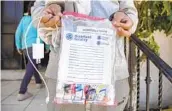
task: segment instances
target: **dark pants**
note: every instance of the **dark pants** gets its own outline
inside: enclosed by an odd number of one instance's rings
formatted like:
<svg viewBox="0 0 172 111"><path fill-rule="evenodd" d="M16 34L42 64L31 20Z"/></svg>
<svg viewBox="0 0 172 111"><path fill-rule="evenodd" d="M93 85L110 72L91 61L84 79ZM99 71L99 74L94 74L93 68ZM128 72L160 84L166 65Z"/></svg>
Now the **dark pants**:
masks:
<svg viewBox="0 0 172 111"><path fill-rule="evenodd" d="M41 82L42 84L42 81L39 75L35 69L34 68L29 59L28 60L28 62L26 67L26 71L23 79L21 84L19 93L22 94L24 94L27 90L28 85L30 82L33 75L34 75L36 83L40 84ZM37 68L39 66L36 64L36 60L34 58L33 60L32 53L32 48L28 48L29 55L32 61ZM24 54L26 55L27 59L28 57L25 49L24 52Z"/></svg>

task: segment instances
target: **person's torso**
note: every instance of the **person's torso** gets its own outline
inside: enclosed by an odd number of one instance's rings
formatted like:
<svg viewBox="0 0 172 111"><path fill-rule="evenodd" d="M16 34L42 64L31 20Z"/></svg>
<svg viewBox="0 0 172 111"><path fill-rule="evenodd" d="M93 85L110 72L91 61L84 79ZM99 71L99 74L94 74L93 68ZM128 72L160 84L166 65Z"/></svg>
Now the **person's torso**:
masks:
<svg viewBox="0 0 172 111"><path fill-rule="evenodd" d="M89 0L87 1L80 0L73 2L69 1L65 2L65 11L73 11L84 14L92 16L95 16L103 18L109 18L110 15L115 12L119 10L119 1L117 0L105 0L107 1L101 0Z"/></svg>
<svg viewBox="0 0 172 111"><path fill-rule="evenodd" d="M29 46L30 47L32 47L32 44L35 43L36 43L37 34L37 30L35 27L34 28L32 24L30 28L29 27L29 26L32 20L31 16L24 16L23 21L22 28L23 32L22 39L22 49L25 49L26 48L25 43L25 35L28 29L28 32L26 36L26 41L27 45L26 43L28 49Z"/></svg>
<svg viewBox="0 0 172 111"><path fill-rule="evenodd" d="M119 4L118 0L109 0L103 1L91 0L90 3L90 8L89 15L92 16L104 18L109 19L110 16L115 12L119 10ZM117 37L117 40L116 45L117 43L115 50L116 50L115 52L116 58L115 56L116 61L115 66L115 72L114 70L116 77L117 81L118 80L126 78L129 76L128 71L127 63L125 57L124 52L124 48L123 37ZM78 7L77 11L80 13L80 10ZM55 78L53 76L49 75L51 79L51 77ZM79 5L83 6L85 5L81 4ZM87 10L87 7L85 7L85 10ZM83 10L81 11L82 13L83 11ZM72 8L71 6L70 8ZM85 14L87 14L86 12ZM54 53L53 51L52 53ZM118 64L119 63L121 64Z"/></svg>
<svg viewBox="0 0 172 111"><path fill-rule="evenodd" d="M116 43L116 46L114 50L115 54L115 64L114 71L116 76L116 80L118 80L126 78L129 76L128 73L128 69L126 59L124 53L124 41L123 37L120 37L116 36L116 40L117 38L115 45ZM92 16L93 16L109 19L109 18L113 13L118 11L119 9L119 1L117 0L108 0L104 1L102 0L99 1L95 0L91 0L91 10L89 15Z"/></svg>
<svg viewBox="0 0 172 111"><path fill-rule="evenodd" d="M112 2L111 0L107 0L105 1L101 0L99 1L95 0L91 0L91 7L90 14L88 15L93 16L94 16L108 19L111 15L112 14L117 11L119 10L119 4L118 0Z"/></svg>

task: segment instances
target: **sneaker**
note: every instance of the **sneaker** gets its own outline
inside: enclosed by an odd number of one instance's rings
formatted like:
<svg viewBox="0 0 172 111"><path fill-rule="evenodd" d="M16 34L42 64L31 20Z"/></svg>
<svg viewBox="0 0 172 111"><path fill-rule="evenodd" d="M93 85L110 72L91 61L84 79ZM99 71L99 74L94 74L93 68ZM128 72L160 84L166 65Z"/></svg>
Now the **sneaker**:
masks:
<svg viewBox="0 0 172 111"><path fill-rule="evenodd" d="M22 101L27 99L33 96L31 93L27 92L24 94L19 94L17 95L17 99L18 101Z"/></svg>
<svg viewBox="0 0 172 111"><path fill-rule="evenodd" d="M43 84L39 83L39 85L37 82L36 87L38 89L39 89L43 88Z"/></svg>

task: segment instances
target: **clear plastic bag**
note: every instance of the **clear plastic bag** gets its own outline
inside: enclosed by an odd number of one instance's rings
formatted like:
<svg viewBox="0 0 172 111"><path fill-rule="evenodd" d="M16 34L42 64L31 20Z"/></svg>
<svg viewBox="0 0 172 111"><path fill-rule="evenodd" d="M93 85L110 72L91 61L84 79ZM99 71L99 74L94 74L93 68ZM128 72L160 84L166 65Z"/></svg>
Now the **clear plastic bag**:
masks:
<svg viewBox="0 0 172 111"><path fill-rule="evenodd" d="M56 89L56 97L53 101L57 104L64 104L69 103L73 104L75 103L84 104L89 103L101 105L115 105L115 91L114 87L115 79L114 69L115 57L116 33L110 21L107 19L92 17L86 15L80 14L73 12L65 12L62 18L61 41L60 60L59 58L58 76L57 81L58 81Z"/></svg>

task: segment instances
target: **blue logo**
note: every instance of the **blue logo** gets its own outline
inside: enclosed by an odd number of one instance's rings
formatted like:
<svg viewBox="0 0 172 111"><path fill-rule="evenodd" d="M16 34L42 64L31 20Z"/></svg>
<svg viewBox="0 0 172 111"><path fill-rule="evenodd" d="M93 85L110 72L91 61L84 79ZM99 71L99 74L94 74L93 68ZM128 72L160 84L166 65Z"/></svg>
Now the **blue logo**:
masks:
<svg viewBox="0 0 172 111"><path fill-rule="evenodd" d="M73 38L73 34L71 33L67 33L66 36L67 41L68 40L72 40Z"/></svg>

